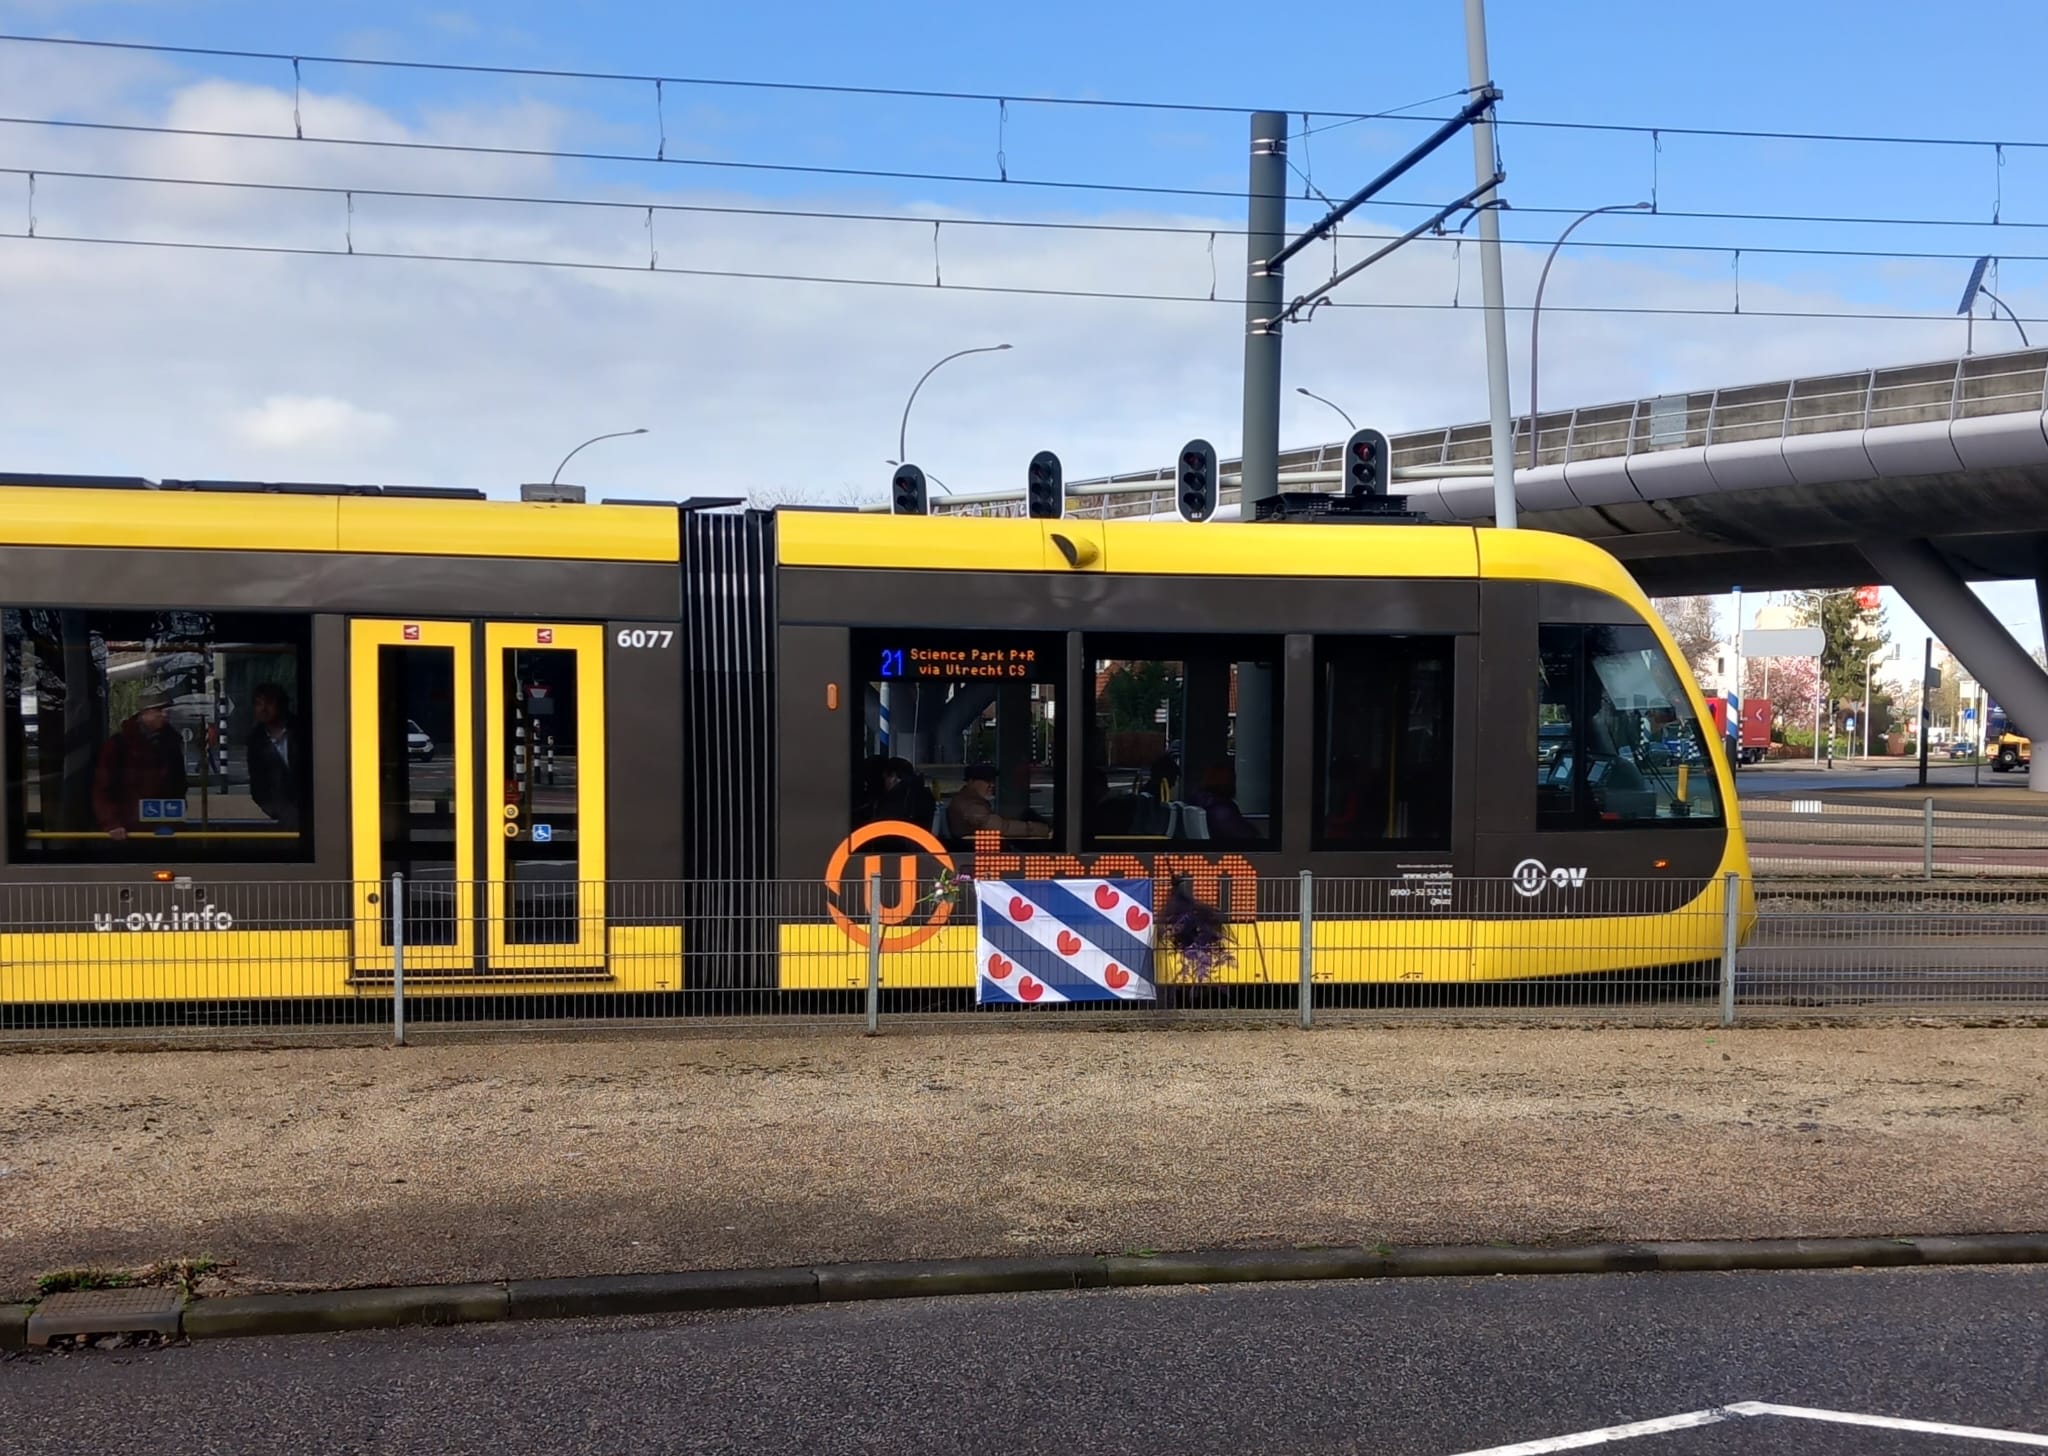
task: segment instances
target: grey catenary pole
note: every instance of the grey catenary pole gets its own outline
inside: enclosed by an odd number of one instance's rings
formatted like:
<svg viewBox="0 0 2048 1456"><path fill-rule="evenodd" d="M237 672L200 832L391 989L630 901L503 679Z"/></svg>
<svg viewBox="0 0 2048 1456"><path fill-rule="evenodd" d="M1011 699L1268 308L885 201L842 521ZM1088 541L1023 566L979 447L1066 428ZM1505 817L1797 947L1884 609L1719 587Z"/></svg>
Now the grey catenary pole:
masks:
<svg viewBox="0 0 2048 1456"><path fill-rule="evenodd" d="M1261 111L1252 116L1248 197L1246 319L1243 389L1241 501L1246 505L1278 494L1279 415L1282 386L1282 324L1285 266L1272 262L1286 245L1286 113Z"/></svg>
<svg viewBox="0 0 2048 1456"><path fill-rule="evenodd" d="M1514 481L1514 454L1509 389L1505 311L1498 214L1493 197L1482 197L1478 203L1491 433L1491 443L1496 525L1507 529L1518 525ZM1465 0L1469 86L1474 96L1491 87L1483 0ZM1472 126L1476 183L1485 183L1496 175L1494 129L1490 110Z"/></svg>

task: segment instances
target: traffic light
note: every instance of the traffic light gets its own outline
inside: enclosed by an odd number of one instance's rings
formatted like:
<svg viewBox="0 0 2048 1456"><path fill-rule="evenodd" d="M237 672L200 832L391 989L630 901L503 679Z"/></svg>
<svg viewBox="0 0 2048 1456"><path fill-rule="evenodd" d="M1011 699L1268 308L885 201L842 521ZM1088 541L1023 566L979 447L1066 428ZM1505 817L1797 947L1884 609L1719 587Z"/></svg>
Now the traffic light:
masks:
<svg viewBox="0 0 2048 1456"><path fill-rule="evenodd" d="M1207 521L1215 511L1218 495L1218 470L1216 452L1207 440L1195 439L1182 446L1179 458L1178 486L1176 496L1179 514L1190 522Z"/></svg>
<svg viewBox="0 0 2048 1456"><path fill-rule="evenodd" d="M1390 453L1387 438L1382 432L1368 428L1358 430L1350 436L1345 449L1345 494L1352 496L1387 495L1390 481Z"/></svg>
<svg viewBox="0 0 2048 1456"><path fill-rule="evenodd" d="M891 497L892 514L927 515L927 489L925 476L921 469L912 464L905 463L897 469L892 480Z"/></svg>
<svg viewBox="0 0 2048 1456"><path fill-rule="evenodd" d="M1041 451L1032 457L1028 470L1027 493L1027 513L1030 518L1058 519L1063 517L1065 504L1062 465L1057 455L1049 451Z"/></svg>

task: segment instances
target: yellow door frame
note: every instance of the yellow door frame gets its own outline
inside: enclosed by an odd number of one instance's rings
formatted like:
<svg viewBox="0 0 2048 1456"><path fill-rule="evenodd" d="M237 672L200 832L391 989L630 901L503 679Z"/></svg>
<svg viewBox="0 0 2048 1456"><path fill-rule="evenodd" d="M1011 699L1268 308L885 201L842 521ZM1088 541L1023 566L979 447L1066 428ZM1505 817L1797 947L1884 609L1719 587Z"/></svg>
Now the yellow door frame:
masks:
<svg viewBox="0 0 2048 1456"><path fill-rule="evenodd" d="M381 910L391 891L382 866L382 805L379 652L385 646L453 651L454 733L448 747L453 774L455 944L405 946L407 971L469 971L475 958L475 863L473 626L462 621L351 620L349 642L351 815L356 926L354 963L358 971L390 973L394 967L392 947L383 943Z"/></svg>
<svg viewBox="0 0 2048 1456"><path fill-rule="evenodd" d="M484 624L486 782L491 786L490 826L485 849L488 963L493 971L535 971L553 969L603 969L607 963L608 938L605 915L606 815L604 628L594 625L492 622ZM577 938L573 943L515 944L505 934L510 906L506 847L509 841L532 831L502 799L506 761L505 655L516 650L571 651L576 660L576 890ZM529 747L528 776L534 773L531 743Z"/></svg>

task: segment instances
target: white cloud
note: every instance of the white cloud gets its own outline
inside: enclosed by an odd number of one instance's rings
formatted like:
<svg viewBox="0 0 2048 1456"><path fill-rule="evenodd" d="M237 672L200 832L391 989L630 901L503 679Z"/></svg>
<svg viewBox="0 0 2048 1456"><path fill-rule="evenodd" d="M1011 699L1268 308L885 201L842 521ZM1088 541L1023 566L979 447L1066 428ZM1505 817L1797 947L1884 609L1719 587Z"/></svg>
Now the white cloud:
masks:
<svg viewBox="0 0 2048 1456"><path fill-rule="evenodd" d="M906 393L933 359L969 345L1010 341L1013 351L957 361L926 384L909 425L909 456L960 491L1018 484L1034 450L1057 449L1071 478L1154 465L1195 434L1234 454L1239 437L1242 307L1202 302L1245 276L1240 217L1128 213L1113 220L1194 229L1173 235L941 226L936 246L945 289L838 286L650 274L644 213L354 197L220 192L44 178L35 197L39 234L519 258L619 265L619 272L151 249L0 237L0 303L10 340L0 359L0 425L12 469L223 478L243 473L513 490L591 434L646 425L650 435L592 447L573 466L592 493L670 497L774 490L822 500L884 487ZM1542 328L1546 408L1940 356L1960 348L1959 325L1572 314L1583 303L1727 309L1729 274L1648 254L1566 254L1551 273ZM1475 249L1431 241L1400 252L1345 289L1343 299L1462 308L1329 309L1287 335L1284 443L1330 440L1340 425L1326 409L1291 392L1300 383L1391 431L1477 420L1487 408ZM38 139L37 162L55 168L631 198L697 174L650 168L624 181L566 173L542 160L70 133ZM693 213L658 215L653 242L662 266L931 282L935 268L930 223L854 223ZM589 119L522 107L438 112L410 123L349 96L307 93L308 133L544 144ZM213 80L152 98L150 116L289 132L291 92ZM1744 280L1743 309L1843 307L1827 284ZM974 293L968 285L1185 294L1192 302L1122 302ZM775 205L889 211L887 200L822 191ZM1510 249L1509 297L1528 298L1541 252ZM1527 314L1511 315L1517 404L1526 402ZM1315 247L1290 270L1294 292L1328 276L1329 250ZM676 202L763 205L763 199L702 190L659 193ZM1371 240L1348 232L1338 256L1351 263ZM1033 199L1004 193L1002 216L1025 216ZM389 414L356 401L404 401Z"/></svg>
<svg viewBox="0 0 2048 1456"><path fill-rule="evenodd" d="M240 413L233 419L233 432L248 445L275 451L317 451L324 454L374 444L391 434L396 422L387 414L363 409L343 399L325 396L274 395L266 398L260 406Z"/></svg>

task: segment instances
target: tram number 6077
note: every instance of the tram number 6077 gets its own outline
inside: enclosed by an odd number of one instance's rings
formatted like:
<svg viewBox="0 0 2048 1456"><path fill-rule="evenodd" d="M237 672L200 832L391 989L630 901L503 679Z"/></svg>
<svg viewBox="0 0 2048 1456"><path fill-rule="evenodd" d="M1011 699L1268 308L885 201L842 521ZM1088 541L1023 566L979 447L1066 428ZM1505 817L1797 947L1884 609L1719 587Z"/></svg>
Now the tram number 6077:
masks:
<svg viewBox="0 0 2048 1456"><path fill-rule="evenodd" d="M675 635L675 629L622 629L617 632L616 642L619 647L637 649L659 649L671 646Z"/></svg>

